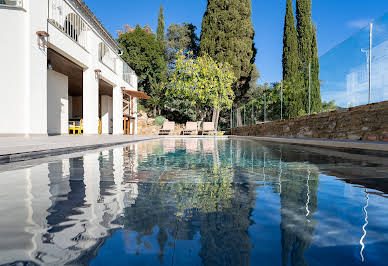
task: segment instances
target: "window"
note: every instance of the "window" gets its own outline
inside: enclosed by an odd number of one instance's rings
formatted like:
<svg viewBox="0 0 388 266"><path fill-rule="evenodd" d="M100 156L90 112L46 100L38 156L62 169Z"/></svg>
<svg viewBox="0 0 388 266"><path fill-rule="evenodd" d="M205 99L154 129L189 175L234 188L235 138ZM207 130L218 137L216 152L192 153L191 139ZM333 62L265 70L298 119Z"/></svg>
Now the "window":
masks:
<svg viewBox="0 0 388 266"><path fill-rule="evenodd" d="M14 7L22 7L23 5L23 1L21 0L0 0L0 5L2 5Z"/></svg>

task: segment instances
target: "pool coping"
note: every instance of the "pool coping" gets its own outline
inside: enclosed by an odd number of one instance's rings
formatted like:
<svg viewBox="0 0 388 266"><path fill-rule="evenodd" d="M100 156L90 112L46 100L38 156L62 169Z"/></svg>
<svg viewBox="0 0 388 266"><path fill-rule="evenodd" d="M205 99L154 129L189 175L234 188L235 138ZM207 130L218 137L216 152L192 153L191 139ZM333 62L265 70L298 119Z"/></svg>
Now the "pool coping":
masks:
<svg viewBox="0 0 388 266"><path fill-rule="evenodd" d="M350 149L355 151L359 150L363 151L380 152L388 152L388 143L352 141L340 140L309 139L305 138L292 138L270 137L246 136L238 136L234 135L226 136L183 136L173 135L167 136L151 135L149 136L138 136L124 140L110 142L98 143L87 145L79 145L42 149L37 148L34 150L10 153L4 154L0 154L0 164L4 164L48 157L91 150L111 147L144 141L164 139L173 138L173 139L196 138L204 139L205 138L230 139L238 139L262 141L284 144L293 144L309 146L331 148L336 149L340 148L348 150Z"/></svg>
<svg viewBox="0 0 388 266"><path fill-rule="evenodd" d="M384 142L373 142L361 141L339 140L320 139L300 138L294 138L272 137L250 136L242 136L232 135L228 138L235 139L248 139L252 140L272 142L286 144L294 144L310 146L330 148L334 148L336 149L340 148L344 149L363 150L375 151L384 152L388 152L388 143Z"/></svg>
<svg viewBox="0 0 388 266"><path fill-rule="evenodd" d="M138 142L159 139L158 137L150 136L149 137L129 139L124 141L111 142L95 144L87 145L82 145L63 147L59 148L36 150L24 152L20 152L5 154L0 154L0 164L4 164L23 161L48 157L53 156L63 155L69 153L73 153L104 148L122 145Z"/></svg>

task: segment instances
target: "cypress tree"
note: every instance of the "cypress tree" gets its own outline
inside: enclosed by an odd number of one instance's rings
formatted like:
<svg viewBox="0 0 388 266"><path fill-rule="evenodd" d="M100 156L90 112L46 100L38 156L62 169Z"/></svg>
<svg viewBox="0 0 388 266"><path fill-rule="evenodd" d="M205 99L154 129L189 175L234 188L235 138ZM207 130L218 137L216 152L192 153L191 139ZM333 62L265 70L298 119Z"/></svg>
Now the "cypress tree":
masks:
<svg viewBox="0 0 388 266"><path fill-rule="evenodd" d="M234 73L238 80L233 87L238 100L248 91L251 78L256 54L256 50L254 46L254 31L251 16L251 0L208 0L206 11L203 18L201 35L200 40L200 55L208 54L215 60L223 63L227 62L232 66Z"/></svg>
<svg viewBox="0 0 388 266"><path fill-rule="evenodd" d="M165 29L164 12L164 10L162 4L160 6L158 18L157 35L157 40L162 42L164 41Z"/></svg>
<svg viewBox="0 0 388 266"><path fill-rule="evenodd" d="M294 15L293 11L292 0L287 0L286 9L284 29L283 42L283 55L282 59L283 69L283 80L290 81L294 78L298 71L298 40L295 25Z"/></svg>
<svg viewBox="0 0 388 266"><path fill-rule="evenodd" d="M312 50L311 81L311 108L312 112L319 112L322 108L322 102L320 92L319 67L320 69L319 62L318 52L317 37L317 33L316 25L313 25L313 29Z"/></svg>
<svg viewBox="0 0 388 266"><path fill-rule="evenodd" d="M299 58L299 66L300 70L301 84L304 90L304 94L301 94L304 105L305 112L308 113L309 101L308 97L309 75L309 64L312 63L312 48L313 32L311 18L311 0L296 0L296 8L297 26Z"/></svg>

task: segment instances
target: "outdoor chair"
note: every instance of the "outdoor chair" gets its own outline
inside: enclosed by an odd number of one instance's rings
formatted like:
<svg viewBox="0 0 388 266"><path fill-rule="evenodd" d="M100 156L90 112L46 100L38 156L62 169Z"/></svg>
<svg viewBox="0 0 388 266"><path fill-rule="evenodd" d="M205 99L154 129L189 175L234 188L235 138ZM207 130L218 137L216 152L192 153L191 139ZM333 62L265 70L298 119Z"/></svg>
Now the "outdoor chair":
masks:
<svg viewBox="0 0 388 266"><path fill-rule="evenodd" d="M212 134L217 135L217 131L215 130L214 123L212 122L204 122L203 125L202 135L208 134L206 135L208 135Z"/></svg>
<svg viewBox="0 0 388 266"><path fill-rule="evenodd" d="M186 122L186 126L184 130L183 131L183 135L190 135L194 133L195 135L198 134L198 122Z"/></svg>
<svg viewBox="0 0 388 266"><path fill-rule="evenodd" d="M174 132L175 128L175 122L165 121L167 122L164 122L163 126L159 131L159 135L169 135Z"/></svg>
<svg viewBox="0 0 388 266"><path fill-rule="evenodd" d="M69 121L69 132L70 136L72 134L83 134L82 119L78 121Z"/></svg>

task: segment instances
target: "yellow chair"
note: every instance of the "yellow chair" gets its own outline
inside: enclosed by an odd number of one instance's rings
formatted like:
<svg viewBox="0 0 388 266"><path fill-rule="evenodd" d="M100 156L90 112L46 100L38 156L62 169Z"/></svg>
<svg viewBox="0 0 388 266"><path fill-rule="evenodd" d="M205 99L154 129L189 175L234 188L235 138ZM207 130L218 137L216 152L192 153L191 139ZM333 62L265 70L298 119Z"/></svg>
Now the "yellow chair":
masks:
<svg viewBox="0 0 388 266"><path fill-rule="evenodd" d="M79 121L69 121L69 133L70 135L75 134L83 134L83 132L82 119Z"/></svg>
<svg viewBox="0 0 388 266"><path fill-rule="evenodd" d="M69 134L71 135L75 134L76 129L75 125L75 121L69 121Z"/></svg>
<svg viewBox="0 0 388 266"><path fill-rule="evenodd" d="M83 128L82 123L83 119L80 120L78 126L77 124L78 120L75 124L75 129L77 132L77 134L83 134Z"/></svg>

